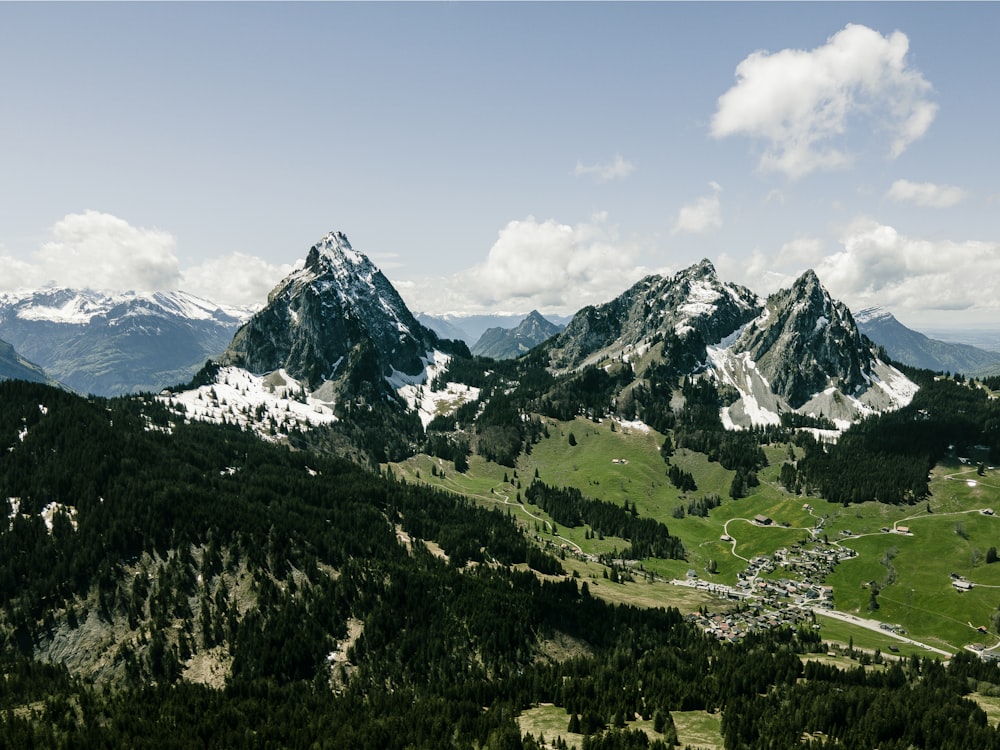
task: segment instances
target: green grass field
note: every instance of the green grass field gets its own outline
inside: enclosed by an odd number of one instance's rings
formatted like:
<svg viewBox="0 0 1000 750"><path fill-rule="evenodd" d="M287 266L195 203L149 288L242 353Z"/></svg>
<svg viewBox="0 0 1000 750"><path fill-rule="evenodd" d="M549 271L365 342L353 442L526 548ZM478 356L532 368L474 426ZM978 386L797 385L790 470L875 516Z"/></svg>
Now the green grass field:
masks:
<svg viewBox="0 0 1000 750"><path fill-rule="evenodd" d="M458 474L450 463L422 455L391 467L397 476L458 492L487 505L509 508L523 528L555 543L580 547L586 553L599 554L628 546L623 539L587 539L584 527L556 529L558 537L551 536L551 519L537 507L515 505L518 494L537 476L550 485L575 487L588 496L618 504L631 503L641 515L663 522L684 544L687 560L643 560L642 567L666 579L681 578L692 568L703 579L732 585L746 564L742 558L771 555L776 549L813 538L811 531L822 521L816 537L857 551L857 557L841 563L826 582L834 587L837 609L901 626L915 639L952 651L971 643L993 646L999 642L991 617L1000 608L1000 564L985 563L989 548L1000 546L1000 515L982 515L982 508L1000 509L1000 471L990 470L983 476L959 461L941 464L932 472L931 497L911 506L891 506L871 502L844 507L815 497L790 496L776 481L788 446L767 447L769 466L759 473L761 484L750 497L732 501L727 494L733 474L699 454L679 448L670 461L692 474L699 489L682 494L669 482L659 449L664 437L652 430L578 418L565 424L548 419L549 435L520 457L516 469L491 464L474 455L466 474ZM613 585L603 579L604 566L567 559L567 569L596 584L595 593L613 601L678 607L683 612L714 604L710 595L656 581ZM845 643L853 636L857 647L886 650L892 638L821 617L824 637ZM706 518L673 515L676 508L708 494L718 494L724 502ZM959 593L952 585L952 572L974 583L972 590ZM749 522L757 513L770 517L775 523L767 528ZM870 611L872 581L878 586L877 609ZM881 531L908 526L910 535ZM715 561L717 573L708 574L709 561ZM725 532L737 543L720 541ZM991 634L976 631L984 625Z"/></svg>
<svg viewBox="0 0 1000 750"><path fill-rule="evenodd" d="M569 717L565 709L549 704L544 704L522 712L518 718L520 728L522 735L531 734L536 740L543 736L549 745L559 737L563 737L569 747L582 747L585 735L567 732ZM712 714L702 711L690 711L686 712L671 712L678 734L681 747L699 748L703 750L715 750L723 747L720 725L722 714ZM653 731L653 721L638 720L626 723L629 729L643 729L652 740L663 736Z"/></svg>

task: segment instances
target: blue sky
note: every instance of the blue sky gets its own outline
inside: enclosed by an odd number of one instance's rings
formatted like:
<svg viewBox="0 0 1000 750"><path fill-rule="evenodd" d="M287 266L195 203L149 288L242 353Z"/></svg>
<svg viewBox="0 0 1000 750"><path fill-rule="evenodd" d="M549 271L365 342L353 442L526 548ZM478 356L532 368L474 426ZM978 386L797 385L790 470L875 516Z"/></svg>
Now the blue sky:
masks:
<svg viewBox="0 0 1000 750"><path fill-rule="evenodd" d="M111 288L181 288L229 304L257 303L326 231L341 230L382 268L415 311L569 312L614 297L647 272L669 273L708 257L723 277L768 294L810 267L852 309L880 303L912 327L1000 326L1000 151L995 134L1000 117L1000 3L694 3L615 3L0 4L0 291L48 283Z"/></svg>

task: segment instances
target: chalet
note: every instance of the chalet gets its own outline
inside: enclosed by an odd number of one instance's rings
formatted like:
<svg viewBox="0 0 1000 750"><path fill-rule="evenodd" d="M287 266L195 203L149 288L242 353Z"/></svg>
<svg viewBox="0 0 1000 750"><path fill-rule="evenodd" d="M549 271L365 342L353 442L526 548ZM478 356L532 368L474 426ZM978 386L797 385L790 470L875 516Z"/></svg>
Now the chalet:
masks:
<svg viewBox="0 0 1000 750"><path fill-rule="evenodd" d="M971 581L963 580L955 580L952 584L955 589L960 592L967 591L971 590L974 585Z"/></svg>
<svg viewBox="0 0 1000 750"><path fill-rule="evenodd" d="M772 520L768 517L761 514L755 515L753 520L755 524L767 526L772 524Z"/></svg>

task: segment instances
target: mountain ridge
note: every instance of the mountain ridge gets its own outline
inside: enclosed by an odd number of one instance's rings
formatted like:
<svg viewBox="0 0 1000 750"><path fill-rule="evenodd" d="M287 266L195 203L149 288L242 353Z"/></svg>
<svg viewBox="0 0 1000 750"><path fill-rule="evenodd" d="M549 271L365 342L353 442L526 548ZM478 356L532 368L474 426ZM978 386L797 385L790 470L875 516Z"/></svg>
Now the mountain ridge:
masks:
<svg viewBox="0 0 1000 750"><path fill-rule="evenodd" d="M996 369L1000 366L1000 353L990 351L971 345L938 340L903 325L888 311L880 307L869 307L858 312L855 317L859 327L870 339L884 348L889 356L895 360L911 366L943 372L960 372L970 376Z"/></svg>
<svg viewBox="0 0 1000 750"><path fill-rule="evenodd" d="M472 354L497 359L513 358L523 354L562 331L564 327L552 323L536 310L532 310L515 328L496 327L487 329L476 343L471 348Z"/></svg>

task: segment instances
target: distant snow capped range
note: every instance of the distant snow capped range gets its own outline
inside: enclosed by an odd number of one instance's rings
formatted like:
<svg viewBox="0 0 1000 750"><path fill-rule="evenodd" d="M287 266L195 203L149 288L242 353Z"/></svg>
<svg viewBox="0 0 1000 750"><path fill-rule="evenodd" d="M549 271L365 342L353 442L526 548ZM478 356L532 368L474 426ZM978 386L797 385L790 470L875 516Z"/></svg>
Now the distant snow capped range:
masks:
<svg viewBox="0 0 1000 750"><path fill-rule="evenodd" d="M184 292L119 293L61 288L49 288L36 291L0 294L0 337L10 342L21 355L42 367L53 378L81 393L108 396L159 388L188 380L208 359L217 356L225 349L239 325L251 314L252 310L222 306Z"/></svg>
<svg viewBox="0 0 1000 750"><path fill-rule="evenodd" d="M125 292L121 293L63 288L51 288L39 290L8 293L0 293L0 310L11 310L17 318L28 321L59 323L73 325L87 325L96 317L106 317L117 325L128 319L144 316L184 318L191 320L218 320L223 321L244 320L252 314L253 309L221 305L182 291L170 292Z"/></svg>

